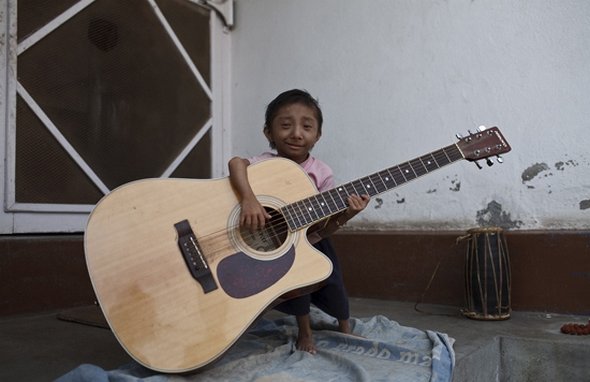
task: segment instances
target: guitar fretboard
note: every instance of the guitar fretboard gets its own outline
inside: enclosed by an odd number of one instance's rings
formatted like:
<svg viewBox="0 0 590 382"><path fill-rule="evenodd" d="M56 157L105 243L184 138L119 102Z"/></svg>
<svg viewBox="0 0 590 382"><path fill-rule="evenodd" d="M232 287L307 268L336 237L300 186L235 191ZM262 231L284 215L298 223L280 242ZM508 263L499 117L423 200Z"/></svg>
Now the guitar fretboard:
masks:
<svg viewBox="0 0 590 382"><path fill-rule="evenodd" d="M390 190L456 161L463 159L463 155L457 146L454 144L441 149L350 182L287 205L280 209L287 222L291 232L313 224L348 208L347 200L350 195L361 195L366 194L372 197Z"/></svg>

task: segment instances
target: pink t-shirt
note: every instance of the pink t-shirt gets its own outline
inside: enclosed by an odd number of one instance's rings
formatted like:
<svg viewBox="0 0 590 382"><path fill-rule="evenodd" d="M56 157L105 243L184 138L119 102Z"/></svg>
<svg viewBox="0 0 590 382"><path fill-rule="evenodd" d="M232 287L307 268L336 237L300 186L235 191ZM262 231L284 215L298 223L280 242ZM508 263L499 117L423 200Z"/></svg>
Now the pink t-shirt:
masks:
<svg viewBox="0 0 590 382"><path fill-rule="evenodd" d="M319 192L322 192L334 188L334 182L333 173L330 167L326 164L310 155L304 162L300 164L300 165L308 175L314 182ZM249 158L247 158L251 165L265 159L269 159L278 157L277 153L265 152L259 155Z"/></svg>

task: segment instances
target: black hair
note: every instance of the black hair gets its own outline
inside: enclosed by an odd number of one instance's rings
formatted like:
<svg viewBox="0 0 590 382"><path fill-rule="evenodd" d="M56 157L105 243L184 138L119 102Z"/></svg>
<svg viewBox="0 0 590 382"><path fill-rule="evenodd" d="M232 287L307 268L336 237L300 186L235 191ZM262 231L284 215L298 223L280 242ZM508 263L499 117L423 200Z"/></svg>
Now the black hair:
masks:
<svg viewBox="0 0 590 382"><path fill-rule="evenodd" d="M274 119L281 108L288 105L297 104L302 104L314 110L318 124L318 132L321 136L321 133L323 118L322 112L318 101L309 94L306 90L294 89L285 91L280 94L267 105L265 116L265 122L263 130L266 131L270 131ZM272 149L274 144L271 142L270 144Z"/></svg>

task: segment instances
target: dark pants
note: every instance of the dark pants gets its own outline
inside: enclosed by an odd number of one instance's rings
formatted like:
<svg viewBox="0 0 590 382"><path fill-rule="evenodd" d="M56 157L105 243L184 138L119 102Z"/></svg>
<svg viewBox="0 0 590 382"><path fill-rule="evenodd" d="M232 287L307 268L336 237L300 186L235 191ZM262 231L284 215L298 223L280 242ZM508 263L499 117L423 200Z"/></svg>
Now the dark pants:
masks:
<svg viewBox="0 0 590 382"><path fill-rule="evenodd" d="M331 261L333 265L333 270L331 274L320 289L310 294L294 298L283 302L274 307L275 309L287 314L298 316L306 315L310 313L310 304L313 304L320 309L331 316L339 320L344 320L349 318L349 304L347 294L345 289L338 259L330 239L326 238L313 245L314 247L326 255Z"/></svg>

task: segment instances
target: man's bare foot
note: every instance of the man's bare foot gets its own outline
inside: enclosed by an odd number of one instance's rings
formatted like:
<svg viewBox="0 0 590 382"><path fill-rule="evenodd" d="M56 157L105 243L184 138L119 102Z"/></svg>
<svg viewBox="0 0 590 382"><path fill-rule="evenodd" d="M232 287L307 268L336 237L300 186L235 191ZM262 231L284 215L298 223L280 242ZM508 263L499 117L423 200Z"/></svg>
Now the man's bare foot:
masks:
<svg viewBox="0 0 590 382"><path fill-rule="evenodd" d="M298 327L298 336L297 340L296 345L297 350L304 351L308 352L312 354L317 354L317 348L316 348L313 340L310 320L309 313L308 315L296 316Z"/></svg>
<svg viewBox="0 0 590 382"><path fill-rule="evenodd" d="M310 336L303 336L299 335L297 340L296 345L297 350L304 351L305 351L311 354L315 354L317 353L317 349L314 342L312 337Z"/></svg>
<svg viewBox="0 0 590 382"><path fill-rule="evenodd" d="M363 337L357 334L352 333L352 330L349 319L345 319L347 320L338 320L338 331L345 334L349 334L356 337L363 338Z"/></svg>
<svg viewBox="0 0 590 382"><path fill-rule="evenodd" d="M342 332L341 333L349 334L353 333L352 332L349 319L345 319L347 320L338 320L338 331Z"/></svg>

